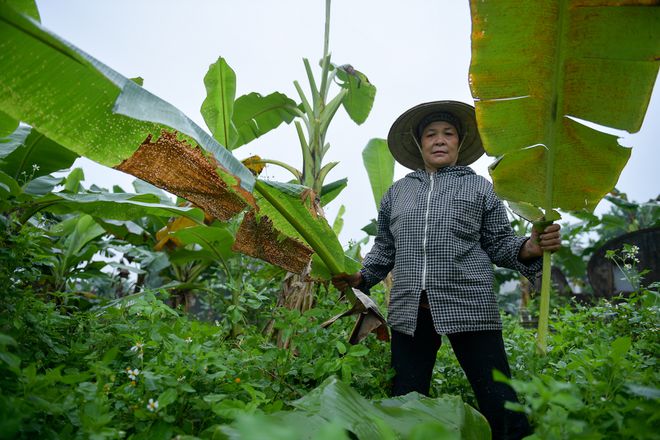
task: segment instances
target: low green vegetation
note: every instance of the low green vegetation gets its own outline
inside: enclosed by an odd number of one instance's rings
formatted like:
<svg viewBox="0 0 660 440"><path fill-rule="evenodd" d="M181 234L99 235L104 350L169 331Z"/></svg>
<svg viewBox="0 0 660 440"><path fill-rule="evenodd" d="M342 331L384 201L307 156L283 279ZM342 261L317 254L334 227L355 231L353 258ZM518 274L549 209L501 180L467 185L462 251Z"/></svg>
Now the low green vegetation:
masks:
<svg viewBox="0 0 660 440"><path fill-rule="evenodd" d="M154 250L149 231L168 223L155 215L124 223L78 214L39 213L24 225L18 222L24 203L11 199L5 205L0 236L0 282L4 287L0 302L0 431L2 438L181 438L257 438L264 428L276 438L345 438L349 431L366 438L472 438L468 432L485 432L482 417L461 402L475 405L471 390L447 343L441 349L432 386L432 399L410 396L406 399L387 399L391 371L388 346L372 337L353 347L346 342L352 323L344 322L324 331L318 324L344 308L333 288L318 286L315 307L304 313L273 306L284 271L231 252L223 261L207 262L194 280L177 281L174 266L180 274L206 260L189 245L187 255L173 249ZM656 363L659 349L658 284L641 288L631 297L580 305L568 300L553 306L548 356L535 356L534 330L523 328L515 315L505 317L505 339L515 379L512 383L522 397L521 407L534 423L537 438L657 438L660 377ZM292 337L289 349L279 348L273 332L263 331L271 318L280 337ZM123 254L106 263L91 256ZM383 304L385 288L374 291L374 299ZM427 420L415 429L407 417ZM119 226L135 232L119 239ZM449 409L458 416L439 420Z"/></svg>

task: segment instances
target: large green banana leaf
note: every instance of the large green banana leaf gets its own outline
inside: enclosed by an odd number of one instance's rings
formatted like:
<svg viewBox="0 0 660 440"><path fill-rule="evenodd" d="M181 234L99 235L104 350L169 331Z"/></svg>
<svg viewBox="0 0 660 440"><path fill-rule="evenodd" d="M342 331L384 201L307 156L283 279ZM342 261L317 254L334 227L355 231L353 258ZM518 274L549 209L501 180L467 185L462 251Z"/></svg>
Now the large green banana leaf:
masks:
<svg viewBox="0 0 660 440"><path fill-rule="evenodd" d="M26 204L24 216L28 216L39 210L46 210L58 214L64 214L72 212L79 212L88 214L94 217L117 220L130 220L147 216L169 217L178 216L184 216L193 220L198 223L203 223L204 217L204 212L197 208L173 206L159 203L158 197L152 194L106 193L96 193L92 192L75 194L70 194L63 192L57 192L48 194L31 202Z"/></svg>
<svg viewBox="0 0 660 440"><path fill-rule="evenodd" d="M347 90L347 94L341 102L350 118L357 124L361 124L365 122L372 108L376 93L376 87L370 83L366 75L356 70L351 65L337 66L337 76L342 82L341 86Z"/></svg>
<svg viewBox="0 0 660 440"><path fill-rule="evenodd" d="M284 122L288 124L295 118L294 110L296 107L296 102L279 92L274 92L265 96L255 92L238 97L234 104L234 112L232 116L232 120L238 132L238 137L232 148L237 148L246 144L281 125Z"/></svg>
<svg viewBox="0 0 660 440"><path fill-rule="evenodd" d="M238 135L236 128L232 120L233 111L236 89L236 75L224 58L219 58L216 62L209 66L209 69L204 78L204 82L207 92L207 96L201 107L201 113L214 138L229 149L232 149L232 145L236 142Z"/></svg>
<svg viewBox="0 0 660 440"><path fill-rule="evenodd" d="M569 116L635 133L640 128L657 74L660 51L660 8L652 6L658 1L546 1L522 2L513 0L475 1L471 1L473 25L472 38L471 88L475 99L480 132L487 154L502 157L491 170L497 194L507 200L528 202L545 209L560 208L566 210L593 209L603 196L613 188L630 154L630 150L619 146L615 136L604 134L574 121Z"/></svg>
<svg viewBox="0 0 660 440"><path fill-rule="evenodd" d="M640 128L657 74L660 51L660 9L657 1L621 0L550 0L527 2L516 0L471 0L472 26L472 60L470 70L470 85L475 98L479 128L486 152L499 158L491 168L495 190L504 199L516 202L526 202L544 209L548 218L553 208L568 210L592 210L605 194L612 190L630 155L630 150L619 145L615 136L603 133L577 122L573 118L634 132ZM547 327L547 295L542 295L542 308L539 331L539 347L545 351L544 337ZM544 259L544 292L549 281L549 254Z"/></svg>
<svg viewBox="0 0 660 440"><path fill-rule="evenodd" d="M433 399L414 393L403 396L371 402L361 396L347 385L333 377L326 379L323 384L292 404L297 410L305 411L319 415L327 420L335 421L361 439L381 439L385 433L395 434L391 438L425 438L420 432L425 432L431 438L454 438L477 439L490 437L490 430L484 417L457 396L449 396ZM420 425L438 425L435 430L422 431ZM391 432L383 431L384 427L390 428Z"/></svg>

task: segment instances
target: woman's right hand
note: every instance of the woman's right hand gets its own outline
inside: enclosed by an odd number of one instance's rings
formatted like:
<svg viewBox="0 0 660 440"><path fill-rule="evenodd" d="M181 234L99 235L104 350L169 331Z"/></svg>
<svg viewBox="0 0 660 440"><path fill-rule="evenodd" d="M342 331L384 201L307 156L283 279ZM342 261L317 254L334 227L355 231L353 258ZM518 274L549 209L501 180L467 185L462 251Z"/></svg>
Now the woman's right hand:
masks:
<svg viewBox="0 0 660 440"><path fill-rule="evenodd" d="M358 286L362 281L362 277L360 272L355 272L357 273L351 274L341 273L333 276L331 281L335 288L342 292L350 288L354 288Z"/></svg>

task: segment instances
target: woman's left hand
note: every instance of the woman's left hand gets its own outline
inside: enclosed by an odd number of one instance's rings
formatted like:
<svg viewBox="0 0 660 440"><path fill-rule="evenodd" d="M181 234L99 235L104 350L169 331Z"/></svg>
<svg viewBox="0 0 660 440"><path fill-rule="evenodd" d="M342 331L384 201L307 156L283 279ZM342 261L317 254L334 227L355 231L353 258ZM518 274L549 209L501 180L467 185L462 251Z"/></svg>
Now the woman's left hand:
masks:
<svg viewBox="0 0 660 440"><path fill-rule="evenodd" d="M551 224L544 229L542 233L540 233L533 229L530 237L521 248L518 257L520 261L524 261L534 259L542 256L544 251L554 252L560 249L561 245L560 226L559 224Z"/></svg>

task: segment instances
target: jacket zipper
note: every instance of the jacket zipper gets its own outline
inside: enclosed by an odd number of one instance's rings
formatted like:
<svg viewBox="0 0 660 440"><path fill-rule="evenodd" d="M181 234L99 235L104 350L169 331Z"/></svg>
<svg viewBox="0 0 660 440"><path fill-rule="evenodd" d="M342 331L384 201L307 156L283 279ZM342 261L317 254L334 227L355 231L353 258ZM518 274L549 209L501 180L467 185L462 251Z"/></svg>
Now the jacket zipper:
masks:
<svg viewBox="0 0 660 440"><path fill-rule="evenodd" d="M426 290L427 263L427 252L428 230L428 220L430 208L430 204L431 194L433 190L434 182L433 174L429 174L430 182L430 186L429 191L427 195L427 204L425 216L424 232L423 243L423 266L422 279L421 284L422 290Z"/></svg>

